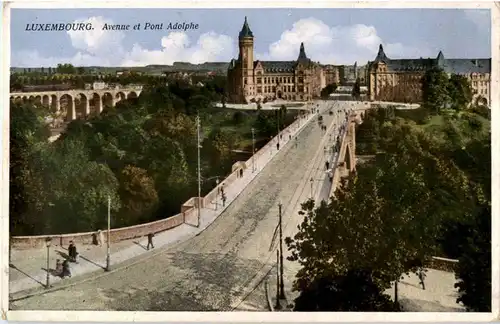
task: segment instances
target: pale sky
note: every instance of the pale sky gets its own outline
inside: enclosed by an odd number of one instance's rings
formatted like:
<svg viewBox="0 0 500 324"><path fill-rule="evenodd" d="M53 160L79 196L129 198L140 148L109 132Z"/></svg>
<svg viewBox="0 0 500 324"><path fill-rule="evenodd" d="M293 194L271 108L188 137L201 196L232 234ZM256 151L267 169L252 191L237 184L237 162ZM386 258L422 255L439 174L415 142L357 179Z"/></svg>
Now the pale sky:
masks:
<svg viewBox="0 0 500 324"><path fill-rule="evenodd" d="M246 15L254 36L255 48L255 59L268 60L292 60L297 58L300 43L304 41L307 57L325 64L353 64L356 60L360 66L375 58L380 42L390 58L405 58L436 57L440 49L446 58L491 58L491 30L489 10L459 9L216 9L102 9L12 9L11 18L11 66L20 67L54 66L60 63L71 63L77 66L142 66L152 64L171 64L176 61L199 63L214 61L227 61L237 57L238 35ZM156 31L102 31L103 23L132 25L146 22L159 23L192 22L199 25L199 30L179 31L166 30ZM71 32L59 31L40 32L26 31L26 25L34 23L67 23L75 22L91 22L95 30Z"/></svg>

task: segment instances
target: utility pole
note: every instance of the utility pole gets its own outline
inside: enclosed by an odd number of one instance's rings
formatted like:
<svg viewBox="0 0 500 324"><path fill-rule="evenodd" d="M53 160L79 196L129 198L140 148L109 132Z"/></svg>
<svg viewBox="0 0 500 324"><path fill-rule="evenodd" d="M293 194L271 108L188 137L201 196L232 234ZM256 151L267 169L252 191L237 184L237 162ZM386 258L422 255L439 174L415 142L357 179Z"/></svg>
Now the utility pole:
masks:
<svg viewBox="0 0 500 324"><path fill-rule="evenodd" d="M282 205L283 204L279 203L279 233L280 247L279 245L280 255L280 299L281 299L285 300L284 285L284 280L283 275L284 271L283 264L283 248L282 227Z"/></svg>
<svg viewBox="0 0 500 324"><path fill-rule="evenodd" d="M252 172L255 172L255 156L254 158L255 152L255 140L254 133L254 129L253 127L251 128L252 134Z"/></svg>
<svg viewBox="0 0 500 324"><path fill-rule="evenodd" d="M198 201L197 205L198 213L198 219L197 226L195 227L199 227L201 215L201 168L200 163L201 165L200 150L201 146L200 141L200 118L198 114L196 118L197 126L197 161L198 181Z"/></svg>
<svg viewBox="0 0 500 324"><path fill-rule="evenodd" d="M280 286L279 271L279 250L276 250L277 259L276 259L277 261L276 266L277 264L276 274L277 284L276 303L275 308L277 309L281 309L280 300Z"/></svg>
<svg viewBox="0 0 500 324"><path fill-rule="evenodd" d="M110 271L110 221L111 203L111 199L109 195L108 196L108 212L107 223L108 227L107 228L107 248L106 267L105 271Z"/></svg>
<svg viewBox="0 0 500 324"><path fill-rule="evenodd" d="M313 197L313 182L314 182L313 178L310 179L311 187L311 200Z"/></svg>

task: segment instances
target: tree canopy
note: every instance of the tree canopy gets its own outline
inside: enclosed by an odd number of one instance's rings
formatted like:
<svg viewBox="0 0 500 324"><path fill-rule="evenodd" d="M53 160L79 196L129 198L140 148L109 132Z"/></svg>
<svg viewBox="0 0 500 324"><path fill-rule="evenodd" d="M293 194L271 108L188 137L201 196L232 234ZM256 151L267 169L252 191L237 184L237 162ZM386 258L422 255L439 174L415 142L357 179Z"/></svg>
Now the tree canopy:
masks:
<svg viewBox="0 0 500 324"><path fill-rule="evenodd" d="M487 227L476 225L474 220L481 214L484 225L491 215L483 206L490 204L488 167L476 173L480 162L477 157L489 150L489 137L472 126L468 120L472 117L466 114L456 120L455 133L445 133L443 138L436 137L436 132L429 132L409 119L398 117L399 112L389 109L366 112L363 123L357 127L356 141L359 146L374 157L369 163L357 166L356 170L338 190L328 203L324 202L317 206L311 201L303 204L301 213L304 219L296 236L285 239L292 254L290 260L298 262L301 267L293 287L301 293L295 304L295 310L354 310L365 311L390 309L394 306L383 292L403 274L414 271L432 257L450 251L450 242L446 238L458 233L466 239L460 241L456 257L460 257L459 285L462 297L458 299L471 309L482 309L491 299L486 291L492 286L488 274L492 266L487 261L491 252L485 248L490 242ZM469 301L476 292L486 296L475 304ZM468 141L464 149L462 137L469 136L473 132L476 138ZM464 275L468 271L478 275L474 278ZM357 293L358 289L366 291L364 295ZM352 286L345 286L344 282L350 282ZM458 139L450 142L450 136Z"/></svg>

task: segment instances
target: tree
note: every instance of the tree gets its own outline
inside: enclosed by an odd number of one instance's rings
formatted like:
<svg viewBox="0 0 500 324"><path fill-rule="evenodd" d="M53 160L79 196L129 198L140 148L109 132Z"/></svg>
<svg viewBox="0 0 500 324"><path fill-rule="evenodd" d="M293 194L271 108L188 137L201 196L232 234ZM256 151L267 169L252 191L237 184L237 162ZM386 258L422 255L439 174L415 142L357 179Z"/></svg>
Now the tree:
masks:
<svg viewBox="0 0 500 324"><path fill-rule="evenodd" d="M69 139L65 141L52 144L45 142L38 145L31 155L29 162L32 168L32 175L42 184L41 188L51 188L38 193L43 203L36 216L42 223L37 223L35 230L37 234L49 234L88 231L92 231L105 226L108 196L112 201L112 210L119 210L120 202L117 192L118 183L113 173L106 165L88 160L88 156L82 142ZM27 189L31 191L38 188L34 186Z"/></svg>
<svg viewBox="0 0 500 324"><path fill-rule="evenodd" d="M359 270L349 271L346 275L333 277L322 277L315 279L307 289L303 291L295 301L294 311L303 311L307 312L316 311L341 311L345 312L358 311L364 312L373 311L395 311L396 307L388 295L384 294L380 287L373 282L369 271Z"/></svg>
<svg viewBox="0 0 500 324"><path fill-rule="evenodd" d="M124 169L120 171L119 179L120 185L119 194L123 203L118 216L120 219L120 224L123 226L134 225L142 222L146 222L150 219L150 215L158 205L158 196L155 188L155 184L153 178L149 177L146 170L136 167L128 165Z"/></svg>
<svg viewBox="0 0 500 324"><path fill-rule="evenodd" d="M354 99L359 100L359 99L361 95L360 84L360 80L361 79L357 78L353 87L352 91L352 95Z"/></svg>
<svg viewBox="0 0 500 324"><path fill-rule="evenodd" d="M418 264L426 261L438 248L441 228L446 221L466 218L476 209L476 200L470 197L481 197L481 189L470 185L465 173L440 154L438 142L434 141L425 133L398 119L381 124L381 140L377 145L382 154L378 154L371 165L360 166L343 187L335 193L335 198L315 208L312 202L303 205L301 214L306 215L294 239L287 238L287 244L292 252L291 260L298 261L301 266L293 287L303 293L308 291L316 280L323 278L341 278L351 271L368 271L373 281L381 290L386 289L403 274L415 270Z"/></svg>
<svg viewBox="0 0 500 324"><path fill-rule="evenodd" d="M471 228L470 234L467 238L467 244L463 248L463 253L459 260L456 276L459 282L454 285L459 288L460 297L456 300L463 303L469 311L478 312L491 312L491 228L491 206L485 203L476 216L475 221Z"/></svg>
<svg viewBox="0 0 500 324"><path fill-rule="evenodd" d="M9 198L10 230L12 234L21 235L38 234L37 230L43 225L44 220L37 215L43 211L46 202L45 195L47 189L43 184L39 176L33 172L33 166L31 162L33 152L41 143L45 143L50 135L50 131L47 124L44 120L45 115L44 110L35 108L32 104L23 104L11 103L10 110L10 168L9 185L10 191Z"/></svg>
<svg viewBox="0 0 500 324"><path fill-rule="evenodd" d="M332 83L324 87L321 91L320 95L322 99L328 99L330 94L334 92L337 88L338 87L336 83Z"/></svg>
<svg viewBox="0 0 500 324"><path fill-rule="evenodd" d="M467 78L461 75L453 74L448 81L447 91L451 102L450 101L451 108L458 111L467 108L470 103L471 103L473 95L472 90L470 83Z"/></svg>
<svg viewBox="0 0 500 324"><path fill-rule="evenodd" d="M438 67L434 67L426 71L421 81L422 87L422 106L427 109L434 114L438 114L444 107L445 109L449 100L448 87L448 77L444 71Z"/></svg>

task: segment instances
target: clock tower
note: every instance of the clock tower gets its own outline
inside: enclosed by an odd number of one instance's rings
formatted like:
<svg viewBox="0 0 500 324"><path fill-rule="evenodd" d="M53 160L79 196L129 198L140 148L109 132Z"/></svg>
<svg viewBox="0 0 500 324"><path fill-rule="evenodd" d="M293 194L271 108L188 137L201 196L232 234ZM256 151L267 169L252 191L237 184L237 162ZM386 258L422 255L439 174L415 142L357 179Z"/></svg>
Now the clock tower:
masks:
<svg viewBox="0 0 500 324"><path fill-rule="evenodd" d="M256 91L254 81L254 75L253 44L254 46L253 34L249 27L246 16L242 29L239 34L239 58L241 69L242 84L243 94L241 94L245 97L250 96L254 96Z"/></svg>

